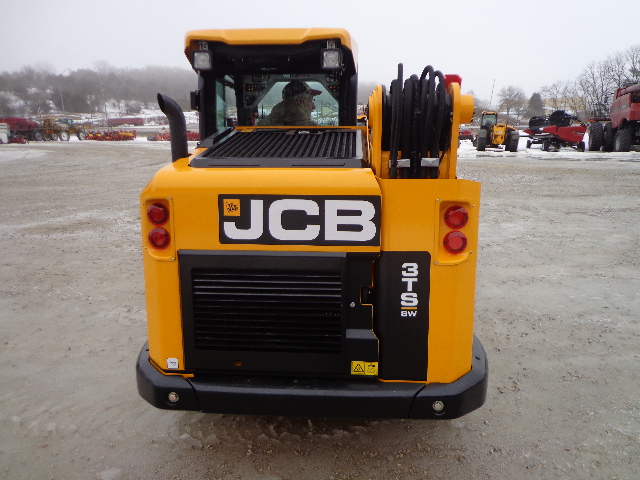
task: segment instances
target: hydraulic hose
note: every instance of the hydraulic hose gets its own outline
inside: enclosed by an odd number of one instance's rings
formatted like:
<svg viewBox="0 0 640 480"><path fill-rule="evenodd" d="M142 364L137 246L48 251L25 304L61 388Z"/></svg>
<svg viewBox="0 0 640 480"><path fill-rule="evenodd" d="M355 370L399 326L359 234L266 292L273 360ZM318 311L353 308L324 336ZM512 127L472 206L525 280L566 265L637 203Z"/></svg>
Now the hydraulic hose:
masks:
<svg viewBox="0 0 640 480"><path fill-rule="evenodd" d="M398 64L398 77L391 82L389 97L387 101L391 108L389 125L383 125L383 131L387 126L390 131L390 150L389 174L390 178L437 178L439 165L445 153L450 148L452 102L446 87L446 80L444 75L429 65L423 71L420 77L412 75L403 83L403 65ZM401 151L403 158L401 164L398 159Z"/></svg>
<svg viewBox="0 0 640 480"><path fill-rule="evenodd" d="M403 95L402 86L403 66L400 62L398 65L398 75L396 79L392 80L389 93L391 106L390 137L390 169L389 174L390 178L396 178L397 174L398 156L398 151L400 136L402 125L402 99Z"/></svg>

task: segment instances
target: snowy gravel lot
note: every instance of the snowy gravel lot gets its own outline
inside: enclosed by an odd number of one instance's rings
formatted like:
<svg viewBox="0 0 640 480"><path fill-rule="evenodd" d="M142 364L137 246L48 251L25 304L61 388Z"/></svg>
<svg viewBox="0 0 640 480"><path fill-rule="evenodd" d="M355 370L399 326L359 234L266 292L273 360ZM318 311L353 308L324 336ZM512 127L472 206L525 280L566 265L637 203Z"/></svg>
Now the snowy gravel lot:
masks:
<svg viewBox="0 0 640 480"><path fill-rule="evenodd" d="M266 479L600 479L637 480L640 473L640 153L543 152L538 148L511 153L475 150L465 141L460 150L459 175L483 183L475 330L488 352L490 368L489 391L486 406L460 419L444 422L385 420L280 418L156 411L136 394L134 361L147 336L138 219L138 194L156 170L169 161L169 143L140 140L120 143L71 141L0 146L0 344L0 477L8 479Z"/></svg>

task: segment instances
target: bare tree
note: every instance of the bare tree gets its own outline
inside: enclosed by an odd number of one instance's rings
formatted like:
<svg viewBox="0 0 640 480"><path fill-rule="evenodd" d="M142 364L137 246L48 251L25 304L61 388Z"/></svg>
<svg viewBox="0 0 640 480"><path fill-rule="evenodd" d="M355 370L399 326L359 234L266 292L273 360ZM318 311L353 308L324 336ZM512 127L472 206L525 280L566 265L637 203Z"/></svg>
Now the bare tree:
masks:
<svg viewBox="0 0 640 480"><path fill-rule="evenodd" d="M546 85L542 87L541 92L547 106L551 107L552 110L557 110L561 109L562 100L564 87L562 81L557 81L550 85Z"/></svg>
<svg viewBox="0 0 640 480"><path fill-rule="evenodd" d="M509 117L512 111L518 119L522 116L527 106L527 99L525 93L520 87L512 86L511 85L501 89L498 95L499 103L499 107L501 111L505 112Z"/></svg>
<svg viewBox="0 0 640 480"><path fill-rule="evenodd" d="M625 59L627 70L627 82L635 84L636 83L640 83L640 44L638 44L629 48L625 53L624 57Z"/></svg>
<svg viewBox="0 0 640 480"><path fill-rule="evenodd" d="M596 62L591 62L583 71L578 80L578 84L582 94L591 110L607 111L611 100L611 93L618 87L612 75L612 69L609 58L607 60Z"/></svg>

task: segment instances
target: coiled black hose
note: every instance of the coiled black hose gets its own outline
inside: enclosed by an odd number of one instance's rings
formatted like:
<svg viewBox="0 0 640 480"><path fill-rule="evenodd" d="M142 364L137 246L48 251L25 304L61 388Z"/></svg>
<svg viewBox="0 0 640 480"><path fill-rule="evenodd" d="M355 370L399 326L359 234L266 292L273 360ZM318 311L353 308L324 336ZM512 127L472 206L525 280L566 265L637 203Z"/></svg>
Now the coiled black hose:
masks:
<svg viewBox="0 0 640 480"><path fill-rule="evenodd" d="M398 64L398 77L391 82L389 96L385 104L390 106L390 115L383 116L383 139L385 135L385 129L389 129L389 141L390 157L389 174L390 178L437 178L439 164L450 145L451 135L451 121L452 105L451 98L446 88L446 81L444 75L429 65L423 71L420 77L412 75L403 83L403 65ZM410 164L399 167L398 160L399 151ZM438 159L431 166L422 166L422 158Z"/></svg>

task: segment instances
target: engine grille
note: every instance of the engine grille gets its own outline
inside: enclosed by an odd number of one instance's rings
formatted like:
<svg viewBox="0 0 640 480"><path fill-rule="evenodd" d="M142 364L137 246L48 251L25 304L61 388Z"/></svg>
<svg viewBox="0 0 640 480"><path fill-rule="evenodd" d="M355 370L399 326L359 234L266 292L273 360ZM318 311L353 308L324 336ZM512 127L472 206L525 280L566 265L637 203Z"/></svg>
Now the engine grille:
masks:
<svg viewBox="0 0 640 480"><path fill-rule="evenodd" d="M334 354L340 352L342 339L342 284L340 272L314 271L295 271L227 270L193 269L192 276L193 318L196 349L203 350Z"/></svg>
<svg viewBox="0 0 640 480"><path fill-rule="evenodd" d="M224 138L191 161L191 167L231 167L235 166L274 167L334 167L339 166L355 168L363 166L363 157L361 139L362 133L357 130L333 129L331 130L274 130L236 131Z"/></svg>

